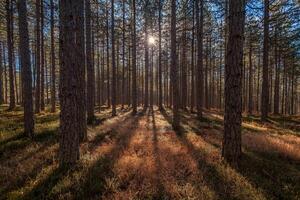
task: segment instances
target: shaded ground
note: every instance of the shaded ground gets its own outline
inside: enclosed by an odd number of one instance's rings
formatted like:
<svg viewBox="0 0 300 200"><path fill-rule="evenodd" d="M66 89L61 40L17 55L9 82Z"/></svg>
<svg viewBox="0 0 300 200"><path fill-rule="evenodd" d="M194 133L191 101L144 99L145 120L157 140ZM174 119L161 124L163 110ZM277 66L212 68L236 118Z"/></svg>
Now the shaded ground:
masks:
<svg viewBox="0 0 300 200"><path fill-rule="evenodd" d="M110 117L110 110L106 109L97 116L96 125L88 127L88 142L81 145L81 161L71 169L59 169L57 160L58 138L58 113L52 114L41 114L36 117L36 136L33 142L21 136L22 130L22 112L20 108L10 112L5 111L6 107L1 107L0 112L0 199L300 199L300 148L299 117L271 117L268 123L262 124L256 116L245 117L243 124L243 157L241 169L237 171L223 163L220 154L220 150L222 138L222 116L217 112L212 111L205 113L205 119L200 123L192 113L182 113L182 135L175 134L170 125L171 112L148 111L144 113L140 110L138 115L133 117L129 111L118 109L118 117Z"/></svg>

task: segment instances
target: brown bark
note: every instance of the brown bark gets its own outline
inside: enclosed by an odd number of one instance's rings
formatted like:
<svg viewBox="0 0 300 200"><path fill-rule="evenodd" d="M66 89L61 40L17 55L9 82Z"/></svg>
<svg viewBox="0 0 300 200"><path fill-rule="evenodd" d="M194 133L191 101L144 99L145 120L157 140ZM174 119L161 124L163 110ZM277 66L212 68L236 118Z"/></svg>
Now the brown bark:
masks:
<svg viewBox="0 0 300 200"><path fill-rule="evenodd" d="M204 19L203 10L203 0L200 0L200 9L199 6L199 0L197 0L196 3L196 18L197 38L197 47L198 51L197 58L197 77L196 75L197 83L197 93L196 91L197 97L197 112L198 118L202 118L203 116L202 112L203 108L203 17ZM200 13L200 20L199 17L199 11Z"/></svg>
<svg viewBox="0 0 300 200"><path fill-rule="evenodd" d="M51 46L51 112L55 112L56 110L56 88L55 83L56 79L55 66L55 49L54 42L55 44L54 37L54 5L53 0L51 0L50 3L51 10L50 17L50 24Z"/></svg>
<svg viewBox="0 0 300 200"><path fill-rule="evenodd" d="M241 133L242 111L242 80L243 50L243 46L245 10L245 5L244 0L229 0L229 30L228 43L226 53L225 76L225 102L224 125L224 132L222 150L222 155L228 163L235 167L238 166L242 151L241 150Z"/></svg>
<svg viewBox="0 0 300 200"><path fill-rule="evenodd" d="M269 86L268 69L269 49L269 0L264 0L264 33L263 52L263 78L262 82L261 101L261 120L263 121L267 120L269 108Z"/></svg>
<svg viewBox="0 0 300 200"><path fill-rule="evenodd" d="M84 68L81 59L84 59L83 50L84 35L82 30L83 20L83 10L84 4L83 0L78 0L66 1L60 0L60 14L61 32L60 41L61 55L60 78L60 103L61 107L60 122L60 144L59 155L60 165L68 165L70 166L76 162L79 158L79 144L82 128L85 121L80 117L86 115L81 110L83 106L84 98L82 90L83 86L82 82Z"/></svg>
<svg viewBox="0 0 300 200"><path fill-rule="evenodd" d="M45 96L44 98L45 92L44 88L45 84L45 61L44 44L44 9L43 0L40 0L40 5L41 23L40 31L41 49L41 61L40 65L41 69L41 90L40 88L41 96L40 95L41 110L44 111L45 109Z"/></svg>
<svg viewBox="0 0 300 200"><path fill-rule="evenodd" d="M174 130L177 131L180 129L180 122L179 103L179 98L178 100L179 95L178 76L178 69L176 59L176 0L171 0L171 75L172 85L173 105L173 118L172 125Z"/></svg>
<svg viewBox="0 0 300 200"><path fill-rule="evenodd" d="M86 40L86 59L87 79L87 121L90 125L93 121L94 119L94 115L95 95L95 72L94 67L92 61L92 49L91 28L91 7L90 0L86 0L85 3L85 16Z"/></svg>
<svg viewBox="0 0 300 200"><path fill-rule="evenodd" d="M132 100L133 114L136 114L137 110L137 89L136 64L136 5L135 0L133 0L132 3L132 15L133 19L132 29L133 27L132 34L132 74L133 78L132 87Z"/></svg>
<svg viewBox="0 0 300 200"><path fill-rule="evenodd" d="M39 113L40 111L40 104L41 90L40 92L41 86L41 75L40 54L41 56L40 51L40 0L36 0L36 22L36 60L35 64L36 68L36 77L35 96L35 113Z"/></svg>
<svg viewBox="0 0 300 200"><path fill-rule="evenodd" d="M27 16L27 4L26 0L18 0L17 6L18 4L19 32L19 39L20 45L19 43L20 53L20 58L22 73L22 92L24 96L23 104L24 108L24 134L27 136L32 138L34 133L34 121L32 91L32 83L31 64L30 60L29 39L28 29Z"/></svg>
<svg viewBox="0 0 300 200"><path fill-rule="evenodd" d="M112 116L116 116L117 112L116 114L116 72L115 55L115 40L114 19L114 0L111 0L111 36L112 54L112 100Z"/></svg>
<svg viewBox="0 0 300 200"><path fill-rule="evenodd" d="M7 31L7 44L8 52L9 70L9 89L10 87L9 94L10 99L9 104L9 108L10 110L14 108L15 108L15 88L14 79L13 60L13 18L12 1L10 0L6 0L6 13Z"/></svg>

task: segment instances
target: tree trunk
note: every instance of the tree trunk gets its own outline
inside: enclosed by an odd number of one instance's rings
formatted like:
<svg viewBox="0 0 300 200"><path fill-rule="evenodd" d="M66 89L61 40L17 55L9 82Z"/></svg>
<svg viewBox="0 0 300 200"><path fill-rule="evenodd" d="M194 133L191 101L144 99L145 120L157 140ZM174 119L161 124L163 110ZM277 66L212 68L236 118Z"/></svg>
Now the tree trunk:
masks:
<svg viewBox="0 0 300 200"><path fill-rule="evenodd" d="M60 103L61 107L60 122L60 147L59 152L60 166L65 165L72 166L79 158L79 144L82 128L86 121L80 116L85 116L85 112L82 112L83 103L85 98L82 91L84 84L82 83L84 75L84 65L82 65L84 58L84 36L82 27L84 18L83 13L84 4L83 0L78 0L66 1L60 0L60 12L61 34L60 39L61 51L60 86Z"/></svg>
<svg viewBox="0 0 300 200"><path fill-rule="evenodd" d="M10 110L14 108L15 108L15 92L14 88L15 88L14 82L13 57L13 24L13 16L12 3L14 3L10 0L6 0L6 12L7 30L7 42L8 52L9 70L9 89L10 87L9 96L10 97L9 108Z"/></svg>
<svg viewBox="0 0 300 200"><path fill-rule="evenodd" d="M0 105L4 103L3 87L3 65L4 65L6 64L3 61L2 53L2 49L4 48L2 43L0 41ZM3 62L4 64L2 64Z"/></svg>
<svg viewBox="0 0 300 200"><path fill-rule="evenodd" d="M132 36L132 74L133 78L132 87L132 100L133 114L136 114L137 110L137 88L136 71L136 5L135 0L133 0L132 3L132 12L133 22L132 27L133 25Z"/></svg>
<svg viewBox="0 0 300 200"><path fill-rule="evenodd" d="M114 22L114 0L111 0L111 37L112 55L112 116L116 116L116 72L115 55L115 43Z"/></svg>
<svg viewBox="0 0 300 200"><path fill-rule="evenodd" d="M54 42L55 44L54 37L54 5L53 0L50 1L51 12L50 17L51 41L51 112L55 112L56 110L56 88L55 83L56 79L55 66L55 49Z"/></svg>
<svg viewBox="0 0 300 200"><path fill-rule="evenodd" d="M235 167L238 167L239 162L241 155L241 133L242 111L242 82L243 48L245 9L245 5L244 0L229 0L229 35L227 49L226 53L225 76L225 102L224 125L224 132L222 150L222 155L228 163Z"/></svg>
<svg viewBox="0 0 300 200"><path fill-rule="evenodd" d="M109 14L108 1L110 0L107 0L106 11L106 45L107 49L106 47L107 58L106 56L107 61L106 66L107 64L107 105L109 109L111 105L110 98L110 76L109 59Z"/></svg>
<svg viewBox="0 0 300 200"><path fill-rule="evenodd" d="M261 101L261 120L263 121L267 120L269 108L269 86L268 69L269 49L269 0L264 0L264 33L263 52L263 78L262 82Z"/></svg>
<svg viewBox="0 0 300 200"><path fill-rule="evenodd" d="M35 97L35 113L40 113L40 102L41 90L40 92L41 86L41 77L40 73L41 68L40 61L40 0L36 0L36 39L36 78Z"/></svg>
<svg viewBox="0 0 300 200"><path fill-rule="evenodd" d="M179 95L178 76L178 69L176 59L176 0L171 0L171 73L172 87L173 93L172 91L173 99L173 120L172 124L174 131L178 131L180 127L180 123L179 104L179 98L178 100Z"/></svg>
<svg viewBox="0 0 300 200"><path fill-rule="evenodd" d="M92 51L91 30L91 7L90 0L86 0L85 3L85 15L86 41L86 59L87 79L87 121L90 125L93 121L94 119L94 115L95 95L95 74L94 67L92 61Z"/></svg>
<svg viewBox="0 0 300 200"><path fill-rule="evenodd" d="M162 12L162 4L161 0L159 0L159 17L158 21L159 37L158 35L159 42L158 63L158 95L159 93L158 102L159 110L163 110L163 100L162 83L162 60L161 62L162 57L162 53L161 38L162 37L161 30Z"/></svg>
<svg viewBox="0 0 300 200"><path fill-rule="evenodd" d="M41 46L41 66L40 64L41 70L41 88L40 90L41 94L40 98L41 104L41 110L44 111L45 109L45 103L44 99L45 90L44 92L45 78L45 73L44 75L45 67L45 62L44 45L44 9L43 0L40 0L40 4L41 24L40 34Z"/></svg>
<svg viewBox="0 0 300 200"><path fill-rule="evenodd" d="M23 107L24 105L24 134L27 136L32 138L34 133L34 121L32 91L32 81L31 64L30 60L29 39L28 29L27 16L27 5L26 0L18 0L18 4L19 32L19 39L20 45L19 43L20 51L20 59L22 71L22 92L24 96Z"/></svg>
<svg viewBox="0 0 300 200"><path fill-rule="evenodd" d="M248 93L249 97L247 98L249 98L248 103L248 112L251 116L252 115L253 107L253 77L252 60L252 46L251 41L249 41L250 45L249 43L249 80L248 78L249 82L249 86L248 84L249 89Z"/></svg>
<svg viewBox="0 0 300 200"><path fill-rule="evenodd" d="M202 112L203 108L203 17L204 19L203 10L203 0L200 0L200 10L199 7L199 0L197 0L196 3L196 18L197 38L197 46L198 50L197 59L197 104L197 115L200 120L203 116ZM199 11L200 13L200 21L199 18Z"/></svg>

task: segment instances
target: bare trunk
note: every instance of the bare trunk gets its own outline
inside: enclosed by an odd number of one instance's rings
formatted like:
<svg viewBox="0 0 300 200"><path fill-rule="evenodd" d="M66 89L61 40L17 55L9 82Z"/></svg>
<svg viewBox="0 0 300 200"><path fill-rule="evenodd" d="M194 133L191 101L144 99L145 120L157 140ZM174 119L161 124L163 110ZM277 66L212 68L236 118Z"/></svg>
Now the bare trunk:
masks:
<svg viewBox="0 0 300 200"><path fill-rule="evenodd" d="M23 107L24 105L24 134L27 136L32 138L34 133L34 121L32 91L32 83L31 64L30 60L29 39L28 29L27 16L27 4L26 0L18 0L18 4L19 32L20 43L19 45L20 53L20 57L22 72L22 92L24 96Z"/></svg>
<svg viewBox="0 0 300 200"><path fill-rule="evenodd" d="M227 49L226 53L225 70L225 102L224 125L224 132L222 150L222 155L226 160L226 161L236 168L239 164L239 161L241 157L241 133L242 111L242 80L243 50L243 46L245 10L245 5L244 0L229 0L229 35Z"/></svg>

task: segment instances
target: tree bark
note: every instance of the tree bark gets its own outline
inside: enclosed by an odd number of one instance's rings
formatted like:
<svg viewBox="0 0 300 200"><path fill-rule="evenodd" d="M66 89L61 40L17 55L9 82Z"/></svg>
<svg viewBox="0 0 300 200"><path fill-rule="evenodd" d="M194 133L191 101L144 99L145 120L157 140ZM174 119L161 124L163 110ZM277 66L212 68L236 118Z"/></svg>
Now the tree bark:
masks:
<svg viewBox="0 0 300 200"><path fill-rule="evenodd" d="M78 0L66 1L60 0L60 14L61 32L60 41L61 55L60 78L60 103L61 107L60 122L60 139L59 158L61 166L65 165L72 166L79 158L79 144L83 125L86 121L82 120L82 116L85 116L85 112L82 112L83 103L85 98L82 91L84 84L82 83L84 75L84 65L82 65L82 58L84 61L84 47L83 49L84 41L84 36L82 28L83 24L83 12L84 4L83 0Z"/></svg>
<svg viewBox="0 0 300 200"><path fill-rule="evenodd" d="M87 120L88 124L92 123L94 119L94 115L95 95L95 72L94 67L92 61L92 51L91 30L91 7L90 0L85 0L85 15L86 41L86 59L87 79Z"/></svg>
<svg viewBox="0 0 300 200"><path fill-rule="evenodd" d="M12 3L14 3L10 0L6 0L6 13L7 31L7 44L8 52L9 70L9 95L10 99L9 103L9 107L10 111L11 109L15 108L16 103L15 100L15 91L13 65L13 22L13 16Z"/></svg>
<svg viewBox="0 0 300 200"><path fill-rule="evenodd" d="M20 45L19 43L20 53L20 58L22 73L22 92L24 96L23 104L24 108L24 134L29 137L32 138L34 134L34 119L33 108L32 85L32 81L31 64L30 60L29 39L28 29L27 16L27 4L26 0L18 0L17 7L18 7L19 29L19 39Z"/></svg>
<svg viewBox="0 0 300 200"><path fill-rule="evenodd" d="M269 49L269 0L264 0L264 32L263 51L263 78L262 82L261 101L261 120L263 121L267 120L269 108L269 86L268 69Z"/></svg>
<svg viewBox="0 0 300 200"><path fill-rule="evenodd" d="M198 50L197 59L197 104L197 115L200 120L203 116L202 112L203 108L203 17L204 19L203 10L203 0L200 0L200 10L199 7L199 0L197 0L196 3L196 18L197 38L197 46ZM200 13L200 21L199 18L199 11Z"/></svg>
<svg viewBox="0 0 300 200"><path fill-rule="evenodd" d="M112 116L116 116L116 72L115 55L115 35L114 18L114 0L111 0L111 36L112 54Z"/></svg>
<svg viewBox="0 0 300 200"><path fill-rule="evenodd" d="M40 91L41 95L40 97L41 109L43 112L45 109L45 98L44 96L45 92L44 88L45 84L45 73L44 75L45 69L45 61L44 44L44 9L43 0L40 0L40 5L41 23L40 32L41 48L40 46L41 52L41 66L40 64L41 72L41 87Z"/></svg>
<svg viewBox="0 0 300 200"><path fill-rule="evenodd" d="M137 88L136 71L136 5L135 0L133 0L132 3L132 12L133 22L132 27L133 25L132 36L132 74L133 78L132 87L132 100L133 114L136 114L137 110Z"/></svg>
<svg viewBox="0 0 300 200"><path fill-rule="evenodd" d="M245 4L244 0L229 0L229 35L227 49L226 53L225 76L225 102L224 125L224 132L222 150L222 156L231 166L238 167L241 156L241 133L242 111L242 83L243 49L243 44L245 16Z"/></svg>
<svg viewBox="0 0 300 200"><path fill-rule="evenodd" d="M173 118L172 125L174 130L177 131L180 129L180 120L179 105L179 101L178 99L179 95L178 76L178 69L176 59L176 0L171 0L171 73L172 87L173 93L172 91L173 99Z"/></svg>
<svg viewBox="0 0 300 200"><path fill-rule="evenodd" d="M55 58L55 49L54 42L55 44L54 37L54 5L53 0L51 0L50 3L51 10L50 17L50 22L51 46L51 112L55 112L56 110L56 88L55 83L56 79Z"/></svg>

